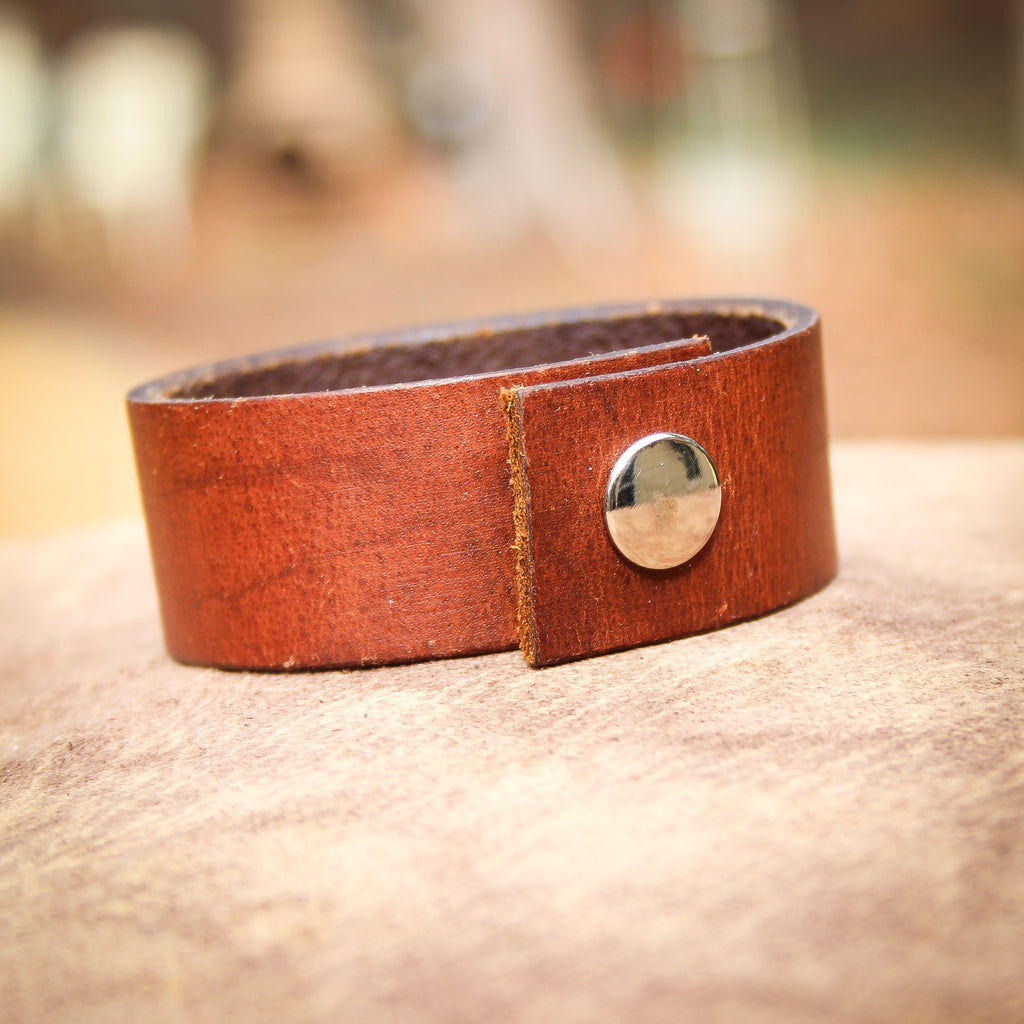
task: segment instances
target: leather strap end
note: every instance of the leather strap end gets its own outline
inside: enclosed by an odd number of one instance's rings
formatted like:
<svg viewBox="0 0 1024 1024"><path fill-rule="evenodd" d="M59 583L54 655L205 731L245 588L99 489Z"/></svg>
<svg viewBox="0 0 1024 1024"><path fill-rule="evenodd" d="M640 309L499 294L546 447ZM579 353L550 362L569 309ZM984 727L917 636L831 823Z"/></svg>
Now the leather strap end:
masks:
<svg viewBox="0 0 1024 1024"><path fill-rule="evenodd" d="M518 636L528 663L541 666L710 630L781 607L820 588L834 576L836 568L819 340L817 326L779 341L768 351L707 356L628 372L517 388L503 393L502 402L508 426L517 556ZM666 430L696 437L713 455L722 474L722 515L707 545L687 563L664 571L632 565L611 542L603 514L605 490L615 460L636 438Z"/></svg>

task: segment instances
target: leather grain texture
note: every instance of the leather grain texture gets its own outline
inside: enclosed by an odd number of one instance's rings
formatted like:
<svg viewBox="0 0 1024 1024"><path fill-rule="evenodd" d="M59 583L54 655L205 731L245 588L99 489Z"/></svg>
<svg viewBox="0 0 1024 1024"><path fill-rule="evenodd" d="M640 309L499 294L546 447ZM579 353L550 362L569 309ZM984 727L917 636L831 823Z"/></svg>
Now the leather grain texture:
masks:
<svg viewBox="0 0 1024 1024"><path fill-rule="evenodd" d="M521 591L528 606L521 615L521 640L529 661L540 665L715 628L774 609L823 586L835 574L837 561L833 533L820 350L816 328L811 327L764 346L651 369L517 389L512 414L518 419L527 520ZM630 563L609 543L603 516L603 496L613 462L633 441L660 430L690 435L711 452L722 480L723 502L719 524L706 546L688 563L667 571L645 570Z"/></svg>
<svg viewBox="0 0 1024 1024"><path fill-rule="evenodd" d="M181 661L237 668L287 669L391 663L509 649L517 644L517 606L530 598L529 616L552 620L538 664L704 629L788 603L823 584L835 571L817 316L805 308L780 302L724 300L582 310L416 331L294 349L193 371L140 387L129 396L129 411L168 650ZM575 641L556 640L559 593L547 583L569 572L608 595L616 590L605 552L589 557L599 538L581 508L562 518L561 530L590 540L562 551L555 533L550 566L531 554L533 597L516 591L516 542L502 391L514 391L528 426L528 473L557 483L564 469L541 463L572 437L603 466L630 430L660 429L672 409L715 409L687 415L729 455L731 523L723 535L751 548L731 563L721 552L709 561L716 583L685 614L673 612L683 574L621 589L600 626L590 616ZM765 444L787 449L790 468L771 477L738 469L758 464ZM560 510L532 507L539 537L547 535ZM762 491L757 523L744 511L756 497L747 487ZM800 534L783 554L776 538L793 530ZM577 505L583 502L580 460L574 467ZM651 587L666 593L651 616ZM725 592L732 607L714 615Z"/></svg>

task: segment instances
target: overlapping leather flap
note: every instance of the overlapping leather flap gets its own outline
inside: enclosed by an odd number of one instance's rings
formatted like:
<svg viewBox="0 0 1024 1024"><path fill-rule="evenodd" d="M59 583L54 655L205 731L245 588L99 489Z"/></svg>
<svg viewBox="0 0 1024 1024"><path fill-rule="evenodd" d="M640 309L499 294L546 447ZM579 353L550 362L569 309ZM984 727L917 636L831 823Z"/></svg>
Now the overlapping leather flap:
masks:
<svg viewBox="0 0 1024 1024"><path fill-rule="evenodd" d="M833 578L837 566L831 502L819 332L817 325L741 350L632 372L516 389L504 399L510 430L516 503L520 643L528 660L536 666L683 636L764 613L808 595ZM608 475L617 457L635 440L657 431L679 432L697 440L715 459L722 481L722 514L711 540L690 562L671 570L643 570L624 559L611 544L604 522L603 501Z"/></svg>

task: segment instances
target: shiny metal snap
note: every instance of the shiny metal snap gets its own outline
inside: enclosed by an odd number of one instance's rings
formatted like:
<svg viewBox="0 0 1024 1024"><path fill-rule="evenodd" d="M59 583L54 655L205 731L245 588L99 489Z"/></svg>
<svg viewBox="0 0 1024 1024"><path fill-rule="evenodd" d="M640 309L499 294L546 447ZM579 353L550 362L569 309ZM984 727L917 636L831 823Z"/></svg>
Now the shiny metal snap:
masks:
<svg viewBox="0 0 1024 1024"><path fill-rule="evenodd" d="M680 434L664 432L646 436L629 446L616 461L609 478L605 498L605 521L613 544L624 557L639 566L652 569L668 569L685 563L704 547L717 525L721 507L721 490L718 472L709 454L695 440Z"/></svg>

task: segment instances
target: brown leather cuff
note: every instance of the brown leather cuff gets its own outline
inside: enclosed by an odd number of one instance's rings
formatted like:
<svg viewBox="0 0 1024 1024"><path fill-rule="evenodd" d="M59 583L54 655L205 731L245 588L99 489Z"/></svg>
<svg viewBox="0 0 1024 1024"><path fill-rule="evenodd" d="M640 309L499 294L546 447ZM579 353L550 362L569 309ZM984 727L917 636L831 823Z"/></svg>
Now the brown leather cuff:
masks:
<svg viewBox="0 0 1024 1024"><path fill-rule="evenodd" d="M576 310L418 330L305 346L188 371L136 388L127 398L167 645L180 661L237 668L288 669L382 664L510 649L520 643L532 665L542 665L708 630L778 608L821 588L836 572L818 316L808 307L773 300L703 300ZM687 434L712 454L721 478L721 517L707 545L684 565L664 570L640 569L615 550L604 521L604 497L610 471L625 448L659 430Z"/></svg>

